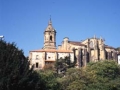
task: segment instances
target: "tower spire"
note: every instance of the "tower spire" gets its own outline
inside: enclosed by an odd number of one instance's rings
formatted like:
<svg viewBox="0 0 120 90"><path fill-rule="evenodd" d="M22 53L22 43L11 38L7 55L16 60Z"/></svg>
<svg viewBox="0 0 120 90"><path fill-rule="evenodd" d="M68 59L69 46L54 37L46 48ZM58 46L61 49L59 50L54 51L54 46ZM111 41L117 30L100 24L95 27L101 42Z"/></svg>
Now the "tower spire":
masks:
<svg viewBox="0 0 120 90"><path fill-rule="evenodd" d="M51 20L51 14L50 16L50 22Z"/></svg>
<svg viewBox="0 0 120 90"><path fill-rule="evenodd" d="M52 25L51 14L50 16L49 23L47 24Z"/></svg>

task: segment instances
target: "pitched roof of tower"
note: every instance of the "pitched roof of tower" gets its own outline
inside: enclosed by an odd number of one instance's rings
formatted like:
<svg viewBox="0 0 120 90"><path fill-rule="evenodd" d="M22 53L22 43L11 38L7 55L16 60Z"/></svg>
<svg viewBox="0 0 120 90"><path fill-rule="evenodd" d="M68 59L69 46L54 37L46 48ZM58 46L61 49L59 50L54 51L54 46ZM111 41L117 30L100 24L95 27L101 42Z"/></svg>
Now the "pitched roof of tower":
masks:
<svg viewBox="0 0 120 90"><path fill-rule="evenodd" d="M50 16L50 20L49 20L47 28L46 27L45 31L55 31L56 32L52 25L52 21Z"/></svg>

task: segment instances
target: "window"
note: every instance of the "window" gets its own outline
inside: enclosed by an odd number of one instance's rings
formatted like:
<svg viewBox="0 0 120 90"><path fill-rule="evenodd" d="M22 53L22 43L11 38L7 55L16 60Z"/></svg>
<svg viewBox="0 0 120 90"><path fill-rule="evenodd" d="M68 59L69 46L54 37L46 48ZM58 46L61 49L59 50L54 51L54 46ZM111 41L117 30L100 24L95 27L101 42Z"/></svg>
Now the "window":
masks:
<svg viewBox="0 0 120 90"><path fill-rule="evenodd" d="M38 54L37 56L36 54L36 60L40 59L39 58Z"/></svg>
<svg viewBox="0 0 120 90"><path fill-rule="evenodd" d="M93 48L93 42L91 40L90 44L90 48Z"/></svg>
<svg viewBox="0 0 120 90"><path fill-rule="evenodd" d="M50 57L47 58L50 59Z"/></svg>
<svg viewBox="0 0 120 90"><path fill-rule="evenodd" d="M36 68L38 68L38 63L36 63Z"/></svg>
<svg viewBox="0 0 120 90"><path fill-rule="evenodd" d="M52 36L50 36L50 41L52 41Z"/></svg>

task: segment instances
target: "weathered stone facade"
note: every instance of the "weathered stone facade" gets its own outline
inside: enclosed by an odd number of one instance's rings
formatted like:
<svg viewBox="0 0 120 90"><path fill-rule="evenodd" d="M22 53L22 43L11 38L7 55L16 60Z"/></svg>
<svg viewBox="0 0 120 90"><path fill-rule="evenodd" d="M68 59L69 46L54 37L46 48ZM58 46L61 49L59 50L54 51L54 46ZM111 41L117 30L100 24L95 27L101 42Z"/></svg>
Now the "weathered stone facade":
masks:
<svg viewBox="0 0 120 90"><path fill-rule="evenodd" d="M67 56L68 58L69 56L72 62L74 59L74 54L73 50L58 50L56 47L56 30L53 28L51 18L50 20L47 27L44 32L44 47L42 49L38 50L33 50L29 52L29 58L31 66L33 65L35 70L43 69L47 64L51 64L55 62L57 59L64 58Z"/></svg>
<svg viewBox="0 0 120 90"><path fill-rule="evenodd" d="M105 60L107 59L112 60L116 60L117 62L117 53L116 48L106 45L105 44L103 39L102 38L98 38L95 37L91 38L85 40L81 42L71 41L67 38L63 38L65 39L63 41L61 46L60 44L58 50L72 50L74 48L76 50L76 54L75 55L77 58L77 65L78 67L85 66L86 66L87 63L92 61L95 62L99 61L100 60Z"/></svg>
<svg viewBox="0 0 120 90"><path fill-rule="evenodd" d="M50 20L47 27L44 32L44 47L42 49L38 50L33 50L29 52L29 59L32 66L33 64L35 68L33 69L42 69L44 68L46 64L53 63L58 59L63 58L66 56L72 57L71 58L72 62L73 61L75 56L77 59L76 67L79 67L86 66L87 63L93 61L91 62L96 62L100 60L107 60L105 59L113 60L117 61L117 52L115 48L107 45L104 43L104 39L100 38L96 38L96 36L92 37L80 42L78 41L70 41L68 37L65 37L63 40L61 45L58 45L58 50L56 47L56 30L53 28L51 18Z"/></svg>

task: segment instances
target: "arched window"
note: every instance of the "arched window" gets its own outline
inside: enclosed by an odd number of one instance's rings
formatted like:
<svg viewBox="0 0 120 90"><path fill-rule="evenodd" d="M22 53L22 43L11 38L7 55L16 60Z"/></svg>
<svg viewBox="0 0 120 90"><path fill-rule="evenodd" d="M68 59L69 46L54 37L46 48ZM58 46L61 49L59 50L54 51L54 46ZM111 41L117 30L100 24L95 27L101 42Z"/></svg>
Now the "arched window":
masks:
<svg viewBox="0 0 120 90"><path fill-rule="evenodd" d="M52 41L52 36L50 36L50 41Z"/></svg>
<svg viewBox="0 0 120 90"><path fill-rule="evenodd" d="M90 48L93 48L93 42L91 40L90 44Z"/></svg>

